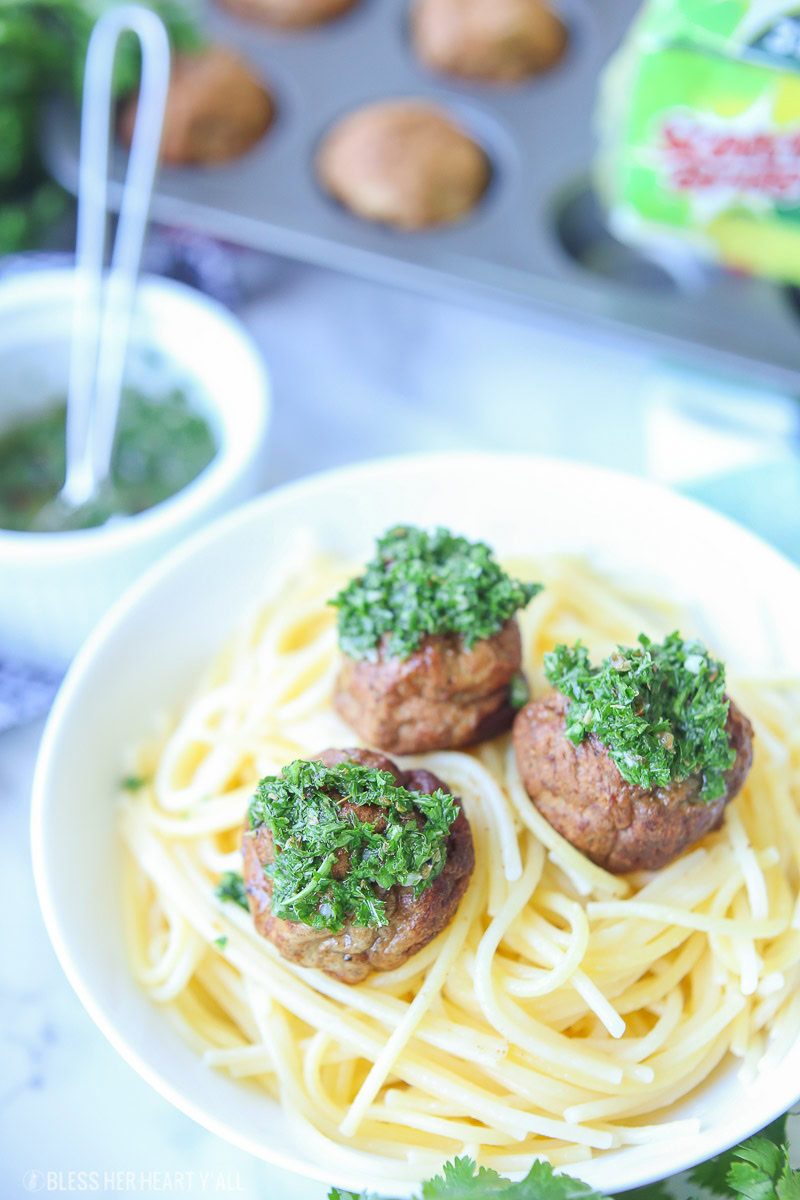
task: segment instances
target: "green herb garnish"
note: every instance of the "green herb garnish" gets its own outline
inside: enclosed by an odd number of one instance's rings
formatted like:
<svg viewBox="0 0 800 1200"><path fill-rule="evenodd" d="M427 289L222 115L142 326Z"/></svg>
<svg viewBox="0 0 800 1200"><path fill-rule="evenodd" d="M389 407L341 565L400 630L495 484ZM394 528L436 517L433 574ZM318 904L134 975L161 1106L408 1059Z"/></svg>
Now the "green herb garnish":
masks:
<svg viewBox="0 0 800 1200"><path fill-rule="evenodd" d="M224 950L227 945L229 939L228 939L227 935L222 935L214 939L214 943L221 951Z"/></svg>
<svg viewBox="0 0 800 1200"><path fill-rule="evenodd" d="M637 648L618 647L598 668L590 665L586 648L578 641L572 648L561 644L543 657L548 680L570 700L565 727L566 736L576 745L592 733L600 740L626 781L648 790L666 786L700 772L703 776L702 797L707 803L725 793L724 773L732 767L736 758L725 729L729 705L725 692L725 666L712 658L699 640L685 640L676 631L658 645L642 634Z"/></svg>
<svg viewBox="0 0 800 1200"><path fill-rule="evenodd" d="M218 899L225 901L232 901L238 904L244 909L250 911L242 875L236 872L230 871L223 874L215 890L215 894Z"/></svg>
<svg viewBox="0 0 800 1200"><path fill-rule="evenodd" d="M348 762L328 768L319 762L298 760L260 782L250 808L250 825L254 829L265 824L273 836L276 861L265 869L273 881L271 912L277 917L336 932L348 921L356 926L367 927L385 925L385 904L374 888L387 890L395 885L413 886L417 896L436 878L445 865L449 832L459 810L453 797L441 789L428 796L399 787L390 773ZM375 825L341 804L379 806L385 827L379 832ZM350 863L344 879L333 878L331 873L344 851Z"/></svg>
<svg viewBox="0 0 800 1200"><path fill-rule="evenodd" d="M131 791L137 791L146 786L148 781L143 777L135 775L130 775L123 778L120 785L124 790Z"/></svg>
<svg viewBox="0 0 800 1200"><path fill-rule="evenodd" d="M528 702L530 695L530 689L525 675L521 672L517 672L512 678L509 687L509 702L512 708L516 710L520 709Z"/></svg>
<svg viewBox="0 0 800 1200"><path fill-rule="evenodd" d="M352 580L330 603L338 608L338 632L340 648L351 658L377 660L380 641L386 636L386 655L406 659L428 635L459 634L467 651L478 641L493 636L516 611L526 605L542 589L539 583L523 583L509 577L496 561L489 546L481 542L473 542L440 528L434 534L407 525L393 528L377 541L377 554L366 566L364 574Z"/></svg>

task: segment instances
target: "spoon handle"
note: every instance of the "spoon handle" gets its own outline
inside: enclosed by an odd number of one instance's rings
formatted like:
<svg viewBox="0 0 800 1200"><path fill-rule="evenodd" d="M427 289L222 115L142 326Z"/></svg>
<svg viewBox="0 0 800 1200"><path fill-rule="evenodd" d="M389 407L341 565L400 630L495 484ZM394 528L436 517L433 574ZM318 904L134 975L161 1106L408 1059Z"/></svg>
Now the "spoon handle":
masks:
<svg viewBox="0 0 800 1200"><path fill-rule="evenodd" d="M86 501L109 475L142 249L157 165L169 77L170 53L166 29L153 11L134 5L124 5L107 10L93 28L87 52L82 109L75 294L67 414L67 471L63 494L76 505ZM113 108L113 68L117 43L124 32L135 32L141 45L142 65L138 108L108 279L104 281L107 215L108 168Z"/></svg>

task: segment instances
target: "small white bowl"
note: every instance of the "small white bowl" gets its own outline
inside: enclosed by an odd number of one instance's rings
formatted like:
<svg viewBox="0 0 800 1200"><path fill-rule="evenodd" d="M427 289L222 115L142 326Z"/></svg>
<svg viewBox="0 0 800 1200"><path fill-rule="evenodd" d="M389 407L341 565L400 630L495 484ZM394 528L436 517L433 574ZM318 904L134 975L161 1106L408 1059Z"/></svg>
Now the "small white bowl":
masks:
<svg viewBox="0 0 800 1200"><path fill-rule="evenodd" d="M213 460L199 476L176 495L149 510L96 529L58 534L23 533L0 529L0 654L65 666L110 603L159 556L203 524L257 492L264 485L266 448L270 417L270 391L267 373L257 348L239 322L220 305L196 291L172 281L147 276L139 289L127 378L156 392L175 384L185 386L193 406L209 421L219 448ZM66 392L74 272L68 269L24 274L0 283L0 431Z"/></svg>
<svg viewBox="0 0 800 1200"><path fill-rule="evenodd" d="M208 1129L269 1162L332 1185L407 1198L419 1187L366 1168L361 1172L312 1147L273 1099L209 1068L132 979L123 946L115 804L124 748L149 736L157 712L180 710L204 666L267 580L309 531L323 548L359 561L370 551L374 536L396 522L449 526L492 543L501 553L561 551L588 555L599 567L659 585L689 603L733 668L800 673L800 570L758 539L712 511L648 482L595 468L523 455L457 454L381 461L334 471L277 489L216 523L154 568L122 598L78 655L53 708L42 742L33 793L32 838L36 885L49 933L68 978L97 1024L127 1061L164 1096ZM783 1058L746 1085L730 1059L669 1115L700 1118L700 1131L682 1139L620 1148L570 1170L607 1195L663 1178L742 1140L792 1106L800 1096L800 1039Z"/></svg>

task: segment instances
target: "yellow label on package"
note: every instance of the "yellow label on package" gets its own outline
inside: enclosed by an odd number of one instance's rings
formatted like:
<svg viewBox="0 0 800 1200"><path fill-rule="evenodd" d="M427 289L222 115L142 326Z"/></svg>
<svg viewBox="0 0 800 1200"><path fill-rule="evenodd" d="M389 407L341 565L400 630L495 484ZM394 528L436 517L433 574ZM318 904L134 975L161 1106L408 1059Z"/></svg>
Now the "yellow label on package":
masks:
<svg viewBox="0 0 800 1200"><path fill-rule="evenodd" d="M681 237L697 251L734 268L800 284L800 4L738 0L653 0L642 12L625 45L607 71L600 110L603 144L598 174L614 230L626 240L663 247L665 237Z"/></svg>

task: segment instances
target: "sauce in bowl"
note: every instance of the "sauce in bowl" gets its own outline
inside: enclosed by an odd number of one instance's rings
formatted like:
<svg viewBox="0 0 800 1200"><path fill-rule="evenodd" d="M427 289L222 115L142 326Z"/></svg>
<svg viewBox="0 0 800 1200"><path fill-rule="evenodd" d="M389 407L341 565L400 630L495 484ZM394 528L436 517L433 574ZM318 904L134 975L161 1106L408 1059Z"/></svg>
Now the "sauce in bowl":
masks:
<svg viewBox="0 0 800 1200"><path fill-rule="evenodd" d="M69 528L91 528L105 523L112 515L133 515L154 507L183 489L197 477L215 456L217 444L207 420L191 407L184 391L176 387L159 397L149 397L133 387L123 389L109 484L95 503L81 509L79 524L70 524ZM45 504L54 499L65 479L66 402L61 398L43 410L0 433L0 529L28 532L34 531L36 519Z"/></svg>

